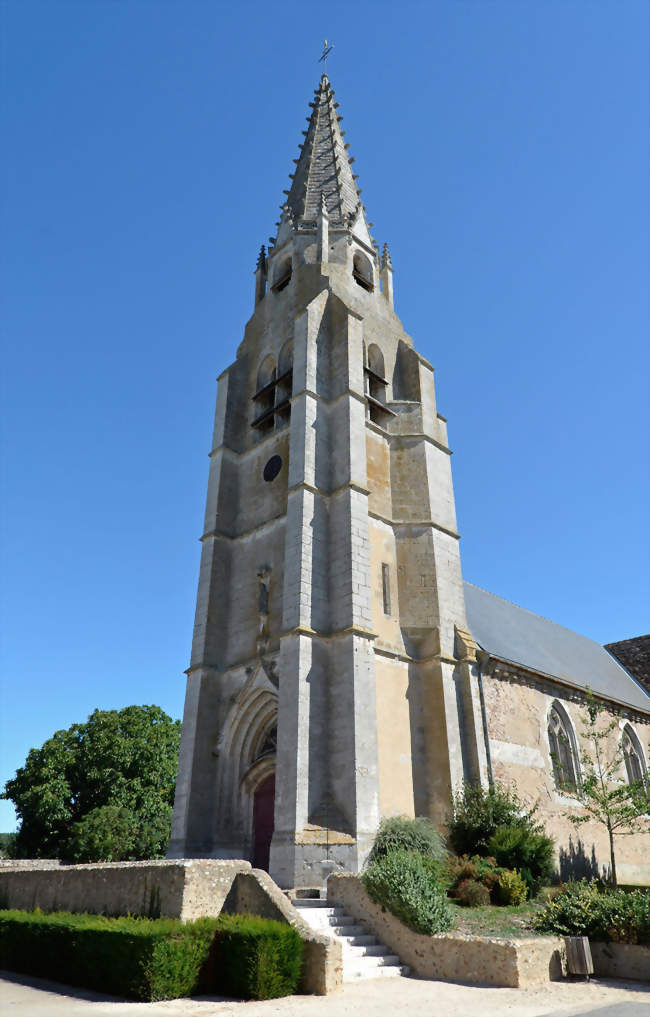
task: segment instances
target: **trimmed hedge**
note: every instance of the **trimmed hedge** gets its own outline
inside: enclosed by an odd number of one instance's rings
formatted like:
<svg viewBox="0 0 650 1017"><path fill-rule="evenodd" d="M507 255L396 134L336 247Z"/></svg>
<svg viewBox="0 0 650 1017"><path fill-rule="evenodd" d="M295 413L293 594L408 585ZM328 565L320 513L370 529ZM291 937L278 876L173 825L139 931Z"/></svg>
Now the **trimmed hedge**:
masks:
<svg viewBox="0 0 650 1017"><path fill-rule="evenodd" d="M583 935L597 941L610 941L629 944L650 945L650 894L638 891L600 890L596 884L590 884L584 881L570 883L548 903L534 924L541 931L567 936Z"/></svg>
<svg viewBox="0 0 650 1017"><path fill-rule="evenodd" d="M226 994L247 999L268 999L289 995L295 992L301 974L304 949L304 943L294 928L276 921L249 916L225 915L219 919L215 940L215 959L218 987Z"/></svg>
<svg viewBox="0 0 650 1017"><path fill-rule="evenodd" d="M224 916L185 923L172 919L110 918L99 915L13 911L0 911L0 968L145 1001L172 999L202 992L217 992L247 999L266 999L295 992L302 965L303 944L295 929L282 923L248 916Z"/></svg>

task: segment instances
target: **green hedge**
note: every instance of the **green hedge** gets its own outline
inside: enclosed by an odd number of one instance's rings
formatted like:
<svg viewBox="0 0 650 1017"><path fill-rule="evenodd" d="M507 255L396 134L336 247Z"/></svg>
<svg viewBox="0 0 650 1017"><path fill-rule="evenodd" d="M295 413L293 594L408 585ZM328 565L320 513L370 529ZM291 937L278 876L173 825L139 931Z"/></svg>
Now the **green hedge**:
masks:
<svg viewBox="0 0 650 1017"><path fill-rule="evenodd" d="M118 918L82 914L0 911L0 968L145 1001L171 999L203 992L216 992L248 999L266 999L294 992L301 974L303 944L294 928L274 921L246 916L225 916L184 923L172 919Z"/></svg>
<svg viewBox="0 0 650 1017"><path fill-rule="evenodd" d="M535 923L538 930L566 936L584 935L594 940L646 945L650 945L650 895L640 891L600 890L596 884L590 884L584 881L569 884L547 904Z"/></svg>
<svg viewBox="0 0 650 1017"><path fill-rule="evenodd" d="M269 999L288 995L295 992L301 973L304 949L304 943L294 928L276 921L249 916L225 915L219 919L215 940L215 959L218 986L223 993L247 999Z"/></svg>

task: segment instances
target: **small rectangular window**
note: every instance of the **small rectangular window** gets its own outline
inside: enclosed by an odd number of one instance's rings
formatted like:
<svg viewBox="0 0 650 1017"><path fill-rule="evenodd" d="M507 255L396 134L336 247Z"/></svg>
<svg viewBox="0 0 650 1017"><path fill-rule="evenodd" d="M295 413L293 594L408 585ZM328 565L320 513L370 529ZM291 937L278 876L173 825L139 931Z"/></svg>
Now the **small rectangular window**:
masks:
<svg viewBox="0 0 650 1017"><path fill-rule="evenodd" d="M390 566L386 563L382 563L382 581L383 603L384 615L391 615L390 585Z"/></svg>

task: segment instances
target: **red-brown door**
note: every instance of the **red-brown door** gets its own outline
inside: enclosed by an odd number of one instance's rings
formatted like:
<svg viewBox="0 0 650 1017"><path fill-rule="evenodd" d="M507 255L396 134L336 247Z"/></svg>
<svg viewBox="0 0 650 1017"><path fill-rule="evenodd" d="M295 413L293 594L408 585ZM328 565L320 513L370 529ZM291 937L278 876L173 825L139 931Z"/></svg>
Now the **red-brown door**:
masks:
<svg viewBox="0 0 650 1017"><path fill-rule="evenodd" d="M275 775L273 774L263 781L254 792L253 820L254 840L254 845L253 866L268 871L270 846L274 828Z"/></svg>

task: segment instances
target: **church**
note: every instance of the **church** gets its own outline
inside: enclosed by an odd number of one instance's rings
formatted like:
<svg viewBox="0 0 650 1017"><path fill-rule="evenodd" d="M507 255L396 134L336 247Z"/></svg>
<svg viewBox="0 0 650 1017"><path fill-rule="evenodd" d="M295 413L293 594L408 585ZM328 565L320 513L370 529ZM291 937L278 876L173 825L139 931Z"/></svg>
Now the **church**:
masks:
<svg viewBox="0 0 650 1017"><path fill-rule="evenodd" d="M573 794L580 782L580 750L589 687L616 720L610 748L622 747L620 781L635 780L648 774L650 694L604 647L463 581L446 419L437 410L433 367L417 350L393 308L393 268L387 246L379 253L360 197L334 91L322 75L275 236L260 252L255 273L254 309L233 363L219 377L195 620L169 857L244 858L267 870L282 888L317 886L333 867L355 872L362 867L382 816L428 816L442 829L454 794L465 782L512 784L555 837L561 874L604 871L610 857L606 829L587 823L577 840L566 814L581 808ZM650 882L649 834L620 838L616 852L620 883Z"/></svg>

